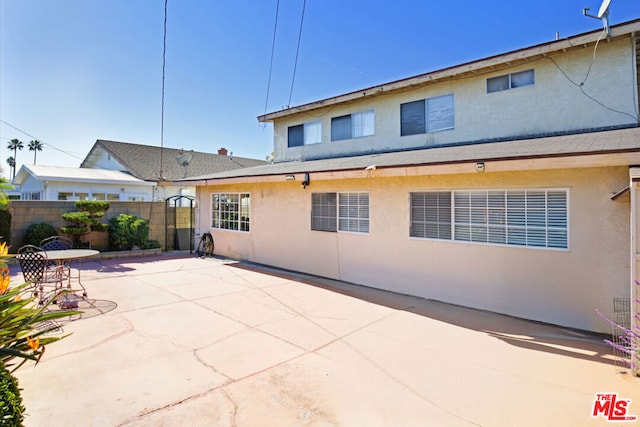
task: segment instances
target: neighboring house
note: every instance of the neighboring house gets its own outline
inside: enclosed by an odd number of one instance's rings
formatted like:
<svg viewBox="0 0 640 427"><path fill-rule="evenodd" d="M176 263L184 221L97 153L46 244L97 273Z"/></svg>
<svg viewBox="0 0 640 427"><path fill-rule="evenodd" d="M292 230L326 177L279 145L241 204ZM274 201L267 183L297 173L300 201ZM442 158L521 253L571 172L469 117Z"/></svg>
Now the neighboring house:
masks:
<svg viewBox="0 0 640 427"><path fill-rule="evenodd" d="M13 182L20 187L20 199L25 200L83 200L88 199L114 201L152 201L154 183L141 180L120 171L34 165L23 165L19 170Z"/></svg>
<svg viewBox="0 0 640 427"><path fill-rule="evenodd" d="M97 140L79 167L83 168L115 170L125 172L139 179L157 184L154 189L153 200L164 200L169 197L178 195L195 196L195 190L194 186L173 185L172 181L216 172L233 170L253 166L266 164L266 161L233 156L224 148L219 149L217 154L198 152L121 142L102 140Z"/></svg>
<svg viewBox="0 0 640 427"><path fill-rule="evenodd" d="M369 286L586 330L610 333L610 326L599 317L596 310L610 315L615 302L634 300L640 251L636 242L640 240L640 168L640 130L638 118L638 91L640 19L612 27L610 38L601 30L546 43L260 116L259 121L274 124L274 164L204 175L182 182L197 185L199 233L212 232L217 254Z"/></svg>

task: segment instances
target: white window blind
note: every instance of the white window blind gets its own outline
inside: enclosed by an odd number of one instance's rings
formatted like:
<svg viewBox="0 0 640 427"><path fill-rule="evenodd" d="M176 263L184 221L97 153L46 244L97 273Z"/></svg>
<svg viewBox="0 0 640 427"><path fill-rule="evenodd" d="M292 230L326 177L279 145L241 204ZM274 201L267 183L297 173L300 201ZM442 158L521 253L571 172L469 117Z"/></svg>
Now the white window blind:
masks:
<svg viewBox="0 0 640 427"><path fill-rule="evenodd" d="M312 193L311 229L319 231L329 231L333 232L337 231L336 193Z"/></svg>
<svg viewBox="0 0 640 427"><path fill-rule="evenodd" d="M519 246L555 248L568 248L568 207L566 190L554 190L536 189L534 190L502 190L411 193L411 237L418 237Z"/></svg>
<svg viewBox="0 0 640 427"><path fill-rule="evenodd" d="M369 233L369 193L339 193L339 230L348 232Z"/></svg>
<svg viewBox="0 0 640 427"><path fill-rule="evenodd" d="M432 132L450 129L454 129L454 98L452 93L448 95L426 99L427 113L427 131Z"/></svg>
<svg viewBox="0 0 640 427"><path fill-rule="evenodd" d="M432 192L422 193L410 193L411 203L411 236L451 240L451 192Z"/></svg>
<svg viewBox="0 0 640 427"><path fill-rule="evenodd" d="M319 143L321 142L322 135L321 128L321 121L313 121L315 122L304 123L304 145Z"/></svg>
<svg viewBox="0 0 640 427"><path fill-rule="evenodd" d="M319 231L369 233L369 193L312 193L311 229Z"/></svg>
<svg viewBox="0 0 640 427"><path fill-rule="evenodd" d="M353 138L374 135L374 110L360 111L362 112L353 113L351 117L351 130Z"/></svg>

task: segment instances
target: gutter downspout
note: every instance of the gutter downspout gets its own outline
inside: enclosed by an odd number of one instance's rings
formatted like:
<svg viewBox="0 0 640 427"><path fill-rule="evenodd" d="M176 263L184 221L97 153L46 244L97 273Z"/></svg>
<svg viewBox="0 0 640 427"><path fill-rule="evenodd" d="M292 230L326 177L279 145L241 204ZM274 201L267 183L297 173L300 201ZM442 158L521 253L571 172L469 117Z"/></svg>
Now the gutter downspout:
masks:
<svg viewBox="0 0 640 427"><path fill-rule="evenodd" d="M640 222L640 210L638 205L639 201L638 192L638 185L640 181L640 168L635 168L631 167L629 172L630 176L630 197L631 201L630 212L630 253L631 257L630 264L630 329L635 332L639 330L639 322L635 315L638 311L638 286L635 282L640 281L638 277L638 264L640 261L640 249L638 246L638 226ZM637 367L632 370L632 375L637 376L640 370ZM631 355L632 359L635 356Z"/></svg>

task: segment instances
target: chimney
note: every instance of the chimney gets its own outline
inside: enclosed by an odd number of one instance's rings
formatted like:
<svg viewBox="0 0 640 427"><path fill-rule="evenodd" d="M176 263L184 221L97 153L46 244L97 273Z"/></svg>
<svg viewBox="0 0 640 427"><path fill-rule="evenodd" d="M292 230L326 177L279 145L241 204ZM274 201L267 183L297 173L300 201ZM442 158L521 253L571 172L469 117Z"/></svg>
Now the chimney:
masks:
<svg viewBox="0 0 640 427"><path fill-rule="evenodd" d="M218 155L225 156L227 156L228 151L226 150L228 149L221 147L218 151Z"/></svg>

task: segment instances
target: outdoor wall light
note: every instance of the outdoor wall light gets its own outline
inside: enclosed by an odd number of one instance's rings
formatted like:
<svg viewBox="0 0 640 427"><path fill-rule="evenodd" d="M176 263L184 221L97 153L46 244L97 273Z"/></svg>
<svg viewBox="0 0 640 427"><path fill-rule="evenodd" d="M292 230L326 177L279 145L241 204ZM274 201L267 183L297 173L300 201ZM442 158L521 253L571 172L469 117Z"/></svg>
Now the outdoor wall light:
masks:
<svg viewBox="0 0 640 427"><path fill-rule="evenodd" d="M291 181L295 180L295 175L286 175L285 178L286 181Z"/></svg>
<svg viewBox="0 0 640 427"><path fill-rule="evenodd" d="M310 178L309 173L305 173L304 178L304 179L301 184L304 189L306 189L306 187L310 185Z"/></svg>
<svg viewBox="0 0 640 427"><path fill-rule="evenodd" d="M484 162L477 162L476 165L476 170L479 172L484 172L485 170L485 166Z"/></svg>

